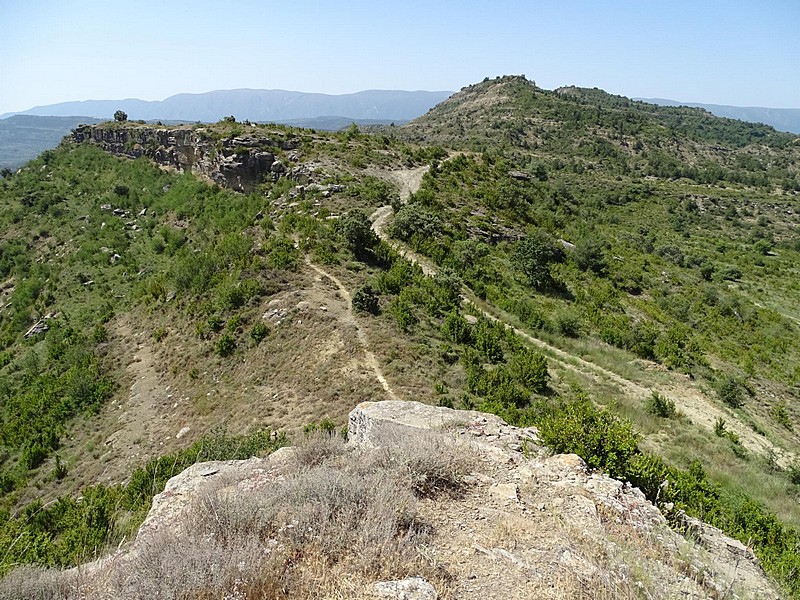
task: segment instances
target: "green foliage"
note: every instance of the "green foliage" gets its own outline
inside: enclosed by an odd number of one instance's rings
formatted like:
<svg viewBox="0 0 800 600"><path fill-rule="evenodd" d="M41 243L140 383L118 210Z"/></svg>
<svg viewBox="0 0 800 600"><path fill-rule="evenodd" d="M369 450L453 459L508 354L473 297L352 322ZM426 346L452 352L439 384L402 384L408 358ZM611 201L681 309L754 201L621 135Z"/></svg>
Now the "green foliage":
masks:
<svg viewBox="0 0 800 600"><path fill-rule="evenodd" d="M717 395L722 402L733 408L740 408L744 403L744 392L741 383L735 378L729 375L725 375L717 382Z"/></svg>
<svg viewBox="0 0 800 600"><path fill-rule="evenodd" d="M377 244L378 239L376 234L371 230L371 223L367 215L362 211L354 209L347 212L337 221L337 230L344 240L346 247L358 257L362 257Z"/></svg>
<svg viewBox="0 0 800 600"><path fill-rule="evenodd" d="M435 237L439 232L441 228L439 217L429 209L417 203L411 203L404 206L398 211L389 227L388 231L391 236L404 241L411 241L415 240L418 242Z"/></svg>
<svg viewBox="0 0 800 600"><path fill-rule="evenodd" d="M631 462L638 452L639 435L634 432L630 423L619 418L608 411L595 409L590 400L581 394L575 399L563 402L551 413L545 416L539 424L541 440L556 453L575 453L582 457L590 468L603 470L613 477L625 478Z"/></svg>
<svg viewBox="0 0 800 600"><path fill-rule="evenodd" d="M186 449L154 459L133 472L125 485L93 486L83 490L79 498L63 496L45 506L38 501L28 504L16 515L0 514L0 546L5 549L0 559L0 577L20 563L33 563L46 566L65 567L73 566L102 552L110 545L115 545L132 534L144 518L154 496L162 491L167 481L196 462L216 460L239 460L271 452L285 444L285 436L273 436L269 431L259 431L247 436L230 436L224 433L218 433L202 438ZM65 468L56 460L56 474Z"/></svg>
<svg viewBox="0 0 800 600"><path fill-rule="evenodd" d="M409 331L419 320L414 311L415 302L412 298L414 292L410 288L406 288L397 296L393 299L388 308L388 312L393 315L399 327L403 331Z"/></svg>
<svg viewBox="0 0 800 600"><path fill-rule="evenodd" d="M468 344L471 340L471 327L469 323L458 310L454 309L447 314L442 327L442 331L446 338L451 341L458 344Z"/></svg>
<svg viewBox="0 0 800 600"><path fill-rule="evenodd" d="M524 273L533 287L537 289L541 289L552 286L554 282L551 270L552 265L564 261L564 253L556 244L550 235L543 231L538 229L515 245L513 253L513 262L517 269Z"/></svg>
<svg viewBox="0 0 800 600"><path fill-rule="evenodd" d="M792 422L790 418L784 401L780 401L771 409L771 414L778 423L790 431L793 429Z"/></svg>
<svg viewBox="0 0 800 600"><path fill-rule="evenodd" d="M526 347L520 347L512 356L508 363L510 371L517 381L531 393L541 393L546 390L550 377L547 368L547 362L545 357L539 352L530 349Z"/></svg>
<svg viewBox="0 0 800 600"><path fill-rule="evenodd" d="M128 116L125 112L121 110L118 110L114 113L113 117L116 122L124 122L128 120Z"/></svg>
<svg viewBox="0 0 800 600"><path fill-rule="evenodd" d="M647 400L645 405L646 411L658 417L671 419L675 417L677 413L674 401L656 392L652 392L651 396Z"/></svg>
<svg viewBox="0 0 800 600"><path fill-rule="evenodd" d="M369 284L365 284L356 290L352 298L352 305L355 310L375 315L379 314L379 294Z"/></svg>
<svg viewBox="0 0 800 600"><path fill-rule="evenodd" d="M6 386L0 422L0 441L7 448L21 452L21 462L25 469L33 469L42 464L51 453L58 449L64 430L63 424L77 415L94 413L111 394L114 386L108 376L103 374L98 357L93 353L93 343L67 324L54 323L45 340L45 349L48 360L47 366L40 365L34 350L30 350L27 356L30 360L18 381L23 384L16 387Z"/></svg>
<svg viewBox="0 0 800 600"><path fill-rule="evenodd" d="M250 330L249 335L251 339L257 345L261 343L270 333L269 327L263 322L259 320Z"/></svg>
<svg viewBox="0 0 800 600"><path fill-rule="evenodd" d="M224 331L214 345L214 349L217 355L224 357L230 356L236 350L236 341L234 336L228 331Z"/></svg>

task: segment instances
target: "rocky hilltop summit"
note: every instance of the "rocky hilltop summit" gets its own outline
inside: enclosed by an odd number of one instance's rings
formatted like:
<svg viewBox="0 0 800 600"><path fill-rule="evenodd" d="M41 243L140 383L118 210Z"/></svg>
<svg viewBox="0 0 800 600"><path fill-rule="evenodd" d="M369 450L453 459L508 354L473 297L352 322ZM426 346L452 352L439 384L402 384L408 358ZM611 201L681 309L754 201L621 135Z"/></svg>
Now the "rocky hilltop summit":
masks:
<svg viewBox="0 0 800 600"><path fill-rule="evenodd" d="M198 463L171 479L153 504L130 549L64 573L35 573L36 578L49 577L63 597L88 598L323 598L464 599L583 598L591 591L592 598L780 598L748 547L699 521L684 516L685 537L669 528L665 517L634 487L590 470L575 454L550 455L538 444L537 429L512 427L495 415L399 401L364 402L351 411L346 443L335 433L307 437L297 446L283 448L266 457L246 460ZM24 597L31 571L16 571L3 585Z"/></svg>

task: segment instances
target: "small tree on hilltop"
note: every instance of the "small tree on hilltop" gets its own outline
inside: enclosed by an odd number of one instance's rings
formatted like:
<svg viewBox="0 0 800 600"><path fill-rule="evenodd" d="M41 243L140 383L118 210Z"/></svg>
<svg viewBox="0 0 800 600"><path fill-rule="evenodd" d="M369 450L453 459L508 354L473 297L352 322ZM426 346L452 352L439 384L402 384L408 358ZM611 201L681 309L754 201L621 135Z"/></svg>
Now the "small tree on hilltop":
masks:
<svg viewBox="0 0 800 600"><path fill-rule="evenodd" d="M114 114L114 120L118 122L124 122L128 120L128 116L125 112L121 110L117 110Z"/></svg>

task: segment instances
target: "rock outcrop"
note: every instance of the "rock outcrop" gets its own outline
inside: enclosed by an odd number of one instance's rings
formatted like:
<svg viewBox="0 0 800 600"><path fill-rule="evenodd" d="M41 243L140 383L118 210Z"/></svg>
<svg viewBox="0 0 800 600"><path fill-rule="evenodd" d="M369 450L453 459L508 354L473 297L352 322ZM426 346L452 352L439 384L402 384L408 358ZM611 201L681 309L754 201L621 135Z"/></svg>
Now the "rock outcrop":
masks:
<svg viewBox="0 0 800 600"><path fill-rule="evenodd" d="M470 469L448 493L421 495L413 517L425 525L428 537L422 552L431 572L445 574L435 581L410 574L406 579L365 582L347 592L351 598L448 598L485 600L491 598L781 598L780 592L773 586L748 548L704 523L693 521L694 538L687 539L669 528L663 515L635 487L589 470L577 455L550 455L537 444L537 430L512 427L494 415L429 406L409 401L362 402L350 415L347 445L333 453L303 454L303 449L284 448L266 458L197 464L170 480L163 493L154 498L152 509L130 549L111 558L77 569L87 580L104 582L165 535L177 536L193 525L190 516L200 502L214 506L213 518L227 518L224 509L233 499L274 493L298 472L325 461L326 474L356 463L382 480L371 464L396 465L395 456L375 462L372 456L400 445L410 448L413 462L433 459L431 448L440 448L443 453L470 454ZM280 541L258 539L255 547L280 547ZM302 527L302 522L290 521L285 528ZM318 484L321 489L332 483L330 478ZM406 503L405 496L388 502ZM368 493L380 495L379 488Z"/></svg>
<svg viewBox="0 0 800 600"><path fill-rule="evenodd" d="M276 156L277 152L295 150L299 145L299 140L292 136L278 131L253 132L236 137L216 138L208 128L189 126L166 128L128 124L122 126L102 125L83 125L74 130L69 139L76 143L92 143L115 155L133 158L145 156L162 166L195 173L221 186L245 193L251 192L256 186L269 178L277 178L287 172L284 163Z"/></svg>

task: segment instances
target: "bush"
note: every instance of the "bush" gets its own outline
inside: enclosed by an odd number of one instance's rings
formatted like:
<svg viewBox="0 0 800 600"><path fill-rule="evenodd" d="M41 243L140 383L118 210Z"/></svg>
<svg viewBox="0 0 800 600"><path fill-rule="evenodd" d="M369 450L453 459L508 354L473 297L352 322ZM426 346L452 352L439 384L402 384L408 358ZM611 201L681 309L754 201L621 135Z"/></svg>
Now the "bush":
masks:
<svg viewBox="0 0 800 600"><path fill-rule="evenodd" d="M351 210L344 214L338 221L336 227L338 231L344 240L346 247L358 257L363 257L367 251L373 248L378 243L378 238L371 228L371 223L365 212L358 210Z"/></svg>
<svg viewBox="0 0 800 600"><path fill-rule="evenodd" d="M547 367L547 361L545 357L542 353L526 348L521 348L514 353L509 362L509 369L517 381L529 391L533 393L541 393L546 390L550 377Z"/></svg>
<svg viewBox="0 0 800 600"><path fill-rule="evenodd" d="M226 331L220 337L215 344L215 352L221 357L226 357L230 355L235 351L236 343L234 336L230 332Z"/></svg>
<svg viewBox="0 0 800 600"><path fill-rule="evenodd" d="M725 375L717 384L717 393L720 400L724 403L733 408L738 408L742 406L744 402L744 395L741 383L735 378L729 375Z"/></svg>
<svg viewBox="0 0 800 600"><path fill-rule="evenodd" d="M656 392L652 392L646 403L646 409L649 413L662 418L674 418L676 415L676 410L674 401Z"/></svg>
<svg viewBox="0 0 800 600"><path fill-rule="evenodd" d="M516 267L525 274L533 287L539 289L551 286L554 282L551 273L551 266L564 260L563 250L557 246L552 237L543 230L538 229L533 233L517 243L513 250L512 261Z"/></svg>
<svg viewBox="0 0 800 600"><path fill-rule="evenodd" d="M453 310L446 315L442 328L442 332L448 340L458 344L469 344L471 337L471 327L468 321L457 310Z"/></svg>
<svg viewBox="0 0 800 600"><path fill-rule="evenodd" d="M269 333L269 328L266 324L262 322L257 322L251 329L249 335L253 341L257 346Z"/></svg>
<svg viewBox="0 0 800 600"><path fill-rule="evenodd" d="M372 288L368 283L357 289L352 298L352 306L354 310L375 315L379 314L379 297L377 291Z"/></svg>
<svg viewBox="0 0 800 600"><path fill-rule="evenodd" d="M591 469L602 469L613 477L625 479L627 475L630 461L638 454L639 435L634 432L630 422L622 420L608 411L595 408L589 399L581 394L575 399L563 402L540 422L540 435L543 442L556 453L575 453L582 457Z"/></svg>

